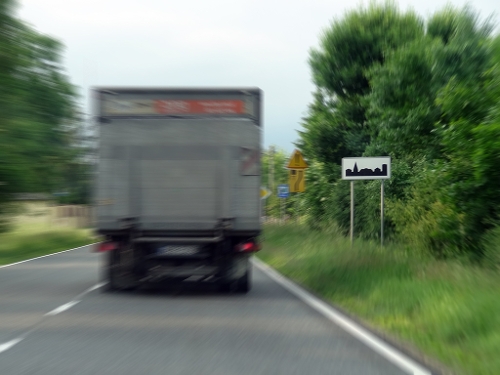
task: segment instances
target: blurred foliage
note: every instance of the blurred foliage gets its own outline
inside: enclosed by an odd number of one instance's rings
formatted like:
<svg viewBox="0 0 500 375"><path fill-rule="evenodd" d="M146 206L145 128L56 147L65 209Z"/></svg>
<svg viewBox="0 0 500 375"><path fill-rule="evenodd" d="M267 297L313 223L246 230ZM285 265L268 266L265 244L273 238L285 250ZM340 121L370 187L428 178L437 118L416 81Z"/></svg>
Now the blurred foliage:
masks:
<svg viewBox="0 0 500 375"><path fill-rule="evenodd" d="M3 0L0 4L0 214L5 213L14 194L28 192L50 193L67 192L66 199L75 203L84 203L88 198L89 163L84 160L85 151L80 139L84 133L85 121L78 112L76 104L76 91L65 74L61 61L62 46L57 40L37 32L15 17L15 5L13 1Z"/></svg>
<svg viewBox="0 0 500 375"><path fill-rule="evenodd" d="M43 223L39 220L30 220L27 222L19 221L14 224L9 232L5 233L0 233L0 265L8 264L69 249L89 244L97 241L92 236L90 231L85 229L75 229L68 226Z"/></svg>
<svg viewBox="0 0 500 375"><path fill-rule="evenodd" d="M266 187L271 191L271 195L267 199L263 201L263 213L265 216L279 218L282 212L282 204L283 206L283 213L286 213L292 207L291 200L294 197L283 200L277 197L277 186L281 184L288 184L288 171L286 167L289 157L286 151L278 148L275 146L270 146L269 149L265 150L261 159L261 180L262 186Z"/></svg>
<svg viewBox="0 0 500 375"><path fill-rule="evenodd" d="M319 47L310 52L310 62L316 93L302 124L298 146L309 160L312 167L308 170L308 191L300 198L306 203L313 227L336 224L343 233L348 233L350 196L349 182L340 180L340 165L343 157L388 155L392 157L392 179L386 182L386 234L420 246L439 257L460 256L483 257L485 250L483 236L494 229L500 213L500 171L498 167L500 158L500 36L492 37L492 25L489 19L483 20L470 7L458 8L447 6L425 20L411 11L403 12L392 2L373 4L346 13L343 18L334 20L320 38ZM380 181L355 181L355 234L363 238L377 239L380 228Z"/></svg>

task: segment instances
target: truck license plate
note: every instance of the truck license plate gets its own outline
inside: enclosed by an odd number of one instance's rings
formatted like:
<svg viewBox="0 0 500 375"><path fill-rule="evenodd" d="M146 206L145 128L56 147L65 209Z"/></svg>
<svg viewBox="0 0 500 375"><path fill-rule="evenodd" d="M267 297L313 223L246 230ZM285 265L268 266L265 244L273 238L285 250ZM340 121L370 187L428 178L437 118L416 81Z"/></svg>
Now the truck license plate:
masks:
<svg viewBox="0 0 500 375"><path fill-rule="evenodd" d="M157 253L157 255L162 255L183 256L190 256L198 253L198 246L194 245L165 245L167 246L162 246L158 248Z"/></svg>

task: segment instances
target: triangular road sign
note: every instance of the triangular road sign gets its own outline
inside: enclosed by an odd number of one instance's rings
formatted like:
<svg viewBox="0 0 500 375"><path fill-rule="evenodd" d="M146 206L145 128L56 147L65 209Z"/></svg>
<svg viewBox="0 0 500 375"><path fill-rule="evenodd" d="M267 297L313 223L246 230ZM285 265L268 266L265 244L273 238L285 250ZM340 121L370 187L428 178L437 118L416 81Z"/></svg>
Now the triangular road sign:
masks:
<svg viewBox="0 0 500 375"><path fill-rule="evenodd" d="M260 192L260 197L261 199L265 199L269 197L271 195L271 191L265 187L261 187Z"/></svg>
<svg viewBox="0 0 500 375"><path fill-rule="evenodd" d="M294 169L304 169L308 168L308 164L305 161L300 151L296 150L295 150L290 158L288 163L287 168Z"/></svg>

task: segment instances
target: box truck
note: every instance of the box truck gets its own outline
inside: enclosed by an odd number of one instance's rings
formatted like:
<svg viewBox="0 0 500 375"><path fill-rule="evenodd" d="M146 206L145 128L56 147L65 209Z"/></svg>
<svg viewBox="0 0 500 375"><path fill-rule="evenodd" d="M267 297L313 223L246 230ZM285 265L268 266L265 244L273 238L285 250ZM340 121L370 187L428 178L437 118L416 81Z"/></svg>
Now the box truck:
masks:
<svg viewBox="0 0 500 375"><path fill-rule="evenodd" d="M223 290L247 293L251 286L250 256L260 249L259 238L261 231L260 208L260 172L262 117L262 91L257 88L237 88L209 89L100 87L92 89L94 112L98 125L98 158L95 188L95 216L97 231L104 239L97 248L105 254L104 272L108 290L128 290L136 288L142 284L161 280L174 282L187 280L216 283Z"/></svg>

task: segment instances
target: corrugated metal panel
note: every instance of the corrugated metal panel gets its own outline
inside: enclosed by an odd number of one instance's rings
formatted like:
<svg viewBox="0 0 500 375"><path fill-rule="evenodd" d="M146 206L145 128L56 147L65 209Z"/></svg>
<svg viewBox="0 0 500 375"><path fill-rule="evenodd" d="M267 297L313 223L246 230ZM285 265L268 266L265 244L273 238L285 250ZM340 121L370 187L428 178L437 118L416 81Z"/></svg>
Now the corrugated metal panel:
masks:
<svg viewBox="0 0 500 375"><path fill-rule="evenodd" d="M259 229L260 187L260 176L241 176L241 148L254 149L260 153L260 130L252 121L244 119L231 120L215 119L115 119L110 123L102 124L100 131L100 159L97 189L97 200L103 204L97 210L97 220L101 228L112 229L114 222L117 228L121 217L138 216L144 229L208 229L223 217L235 217L240 229Z"/></svg>

